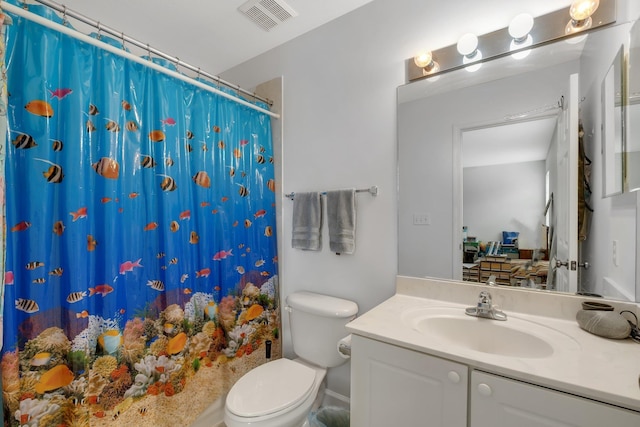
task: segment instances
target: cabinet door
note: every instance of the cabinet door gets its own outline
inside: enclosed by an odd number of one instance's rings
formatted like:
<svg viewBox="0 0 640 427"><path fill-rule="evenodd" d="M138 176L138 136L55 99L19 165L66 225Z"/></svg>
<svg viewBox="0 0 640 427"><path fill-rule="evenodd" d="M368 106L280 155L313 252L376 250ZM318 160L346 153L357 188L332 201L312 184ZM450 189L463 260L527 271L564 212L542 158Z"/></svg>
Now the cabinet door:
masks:
<svg viewBox="0 0 640 427"><path fill-rule="evenodd" d="M605 426L616 427L640 427L640 413L619 408L598 402L549 389L477 371L472 371L470 396L471 404L470 427L601 427Z"/></svg>
<svg viewBox="0 0 640 427"><path fill-rule="evenodd" d="M467 392L468 368L463 365L392 345L354 335L352 339L351 380L351 427L417 427L421 426L436 427L466 427L467 419Z"/></svg>

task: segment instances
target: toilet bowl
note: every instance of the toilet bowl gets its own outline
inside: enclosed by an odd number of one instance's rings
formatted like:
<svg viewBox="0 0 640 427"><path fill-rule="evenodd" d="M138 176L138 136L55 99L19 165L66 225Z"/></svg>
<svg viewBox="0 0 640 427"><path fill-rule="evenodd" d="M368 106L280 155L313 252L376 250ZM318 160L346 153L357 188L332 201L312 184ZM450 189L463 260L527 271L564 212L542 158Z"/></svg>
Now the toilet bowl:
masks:
<svg viewBox="0 0 640 427"><path fill-rule="evenodd" d="M300 359L291 360L283 358L269 362L254 369L243 376L233 387L226 399L224 420L227 427L301 427L305 423L308 413L319 406L324 394L324 381L326 369L311 365Z"/></svg>
<svg viewBox="0 0 640 427"><path fill-rule="evenodd" d="M231 389L226 399L224 421L227 427L303 427L310 411L318 408L324 395L326 369L338 366L346 362L346 357L338 352L339 341L346 335L345 325L356 316L358 308L355 302L320 294L308 292L297 292L288 296L286 310L289 314L293 349L298 359L278 359L258 366L241 377Z"/></svg>

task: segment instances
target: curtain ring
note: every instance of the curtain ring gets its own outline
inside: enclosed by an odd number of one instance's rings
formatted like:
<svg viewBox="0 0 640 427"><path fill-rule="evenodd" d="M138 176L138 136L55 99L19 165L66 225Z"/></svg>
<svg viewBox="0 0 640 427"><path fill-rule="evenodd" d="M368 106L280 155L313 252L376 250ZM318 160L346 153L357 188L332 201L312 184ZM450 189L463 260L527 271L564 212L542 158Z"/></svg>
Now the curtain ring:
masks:
<svg viewBox="0 0 640 427"><path fill-rule="evenodd" d="M28 5L26 1L27 0L22 0L22 5L23 9L28 10Z"/></svg>
<svg viewBox="0 0 640 427"><path fill-rule="evenodd" d="M201 69L202 68L198 67L197 72L196 80L199 80L200 78Z"/></svg>
<svg viewBox="0 0 640 427"><path fill-rule="evenodd" d="M122 49L126 51L125 43L125 39L124 34L125 33L121 32L121 39L122 45Z"/></svg>
<svg viewBox="0 0 640 427"><path fill-rule="evenodd" d="M217 89L220 89L220 77L218 76L216 76L216 81Z"/></svg>
<svg viewBox="0 0 640 427"><path fill-rule="evenodd" d="M97 28L98 30L97 39L100 40L101 38L101 30L102 32L101 25L101 24L98 20L97 24Z"/></svg>
<svg viewBox="0 0 640 427"><path fill-rule="evenodd" d="M69 25L68 24L67 15L67 9L66 5L63 5L63 13L62 20L63 20L62 24L65 26Z"/></svg>
<svg viewBox="0 0 640 427"><path fill-rule="evenodd" d="M180 66L180 61L178 57L175 57L176 70L178 70Z"/></svg>
<svg viewBox="0 0 640 427"><path fill-rule="evenodd" d="M149 44L147 42L146 48L147 46L148 56L148 57L150 61L152 60L150 48Z"/></svg>

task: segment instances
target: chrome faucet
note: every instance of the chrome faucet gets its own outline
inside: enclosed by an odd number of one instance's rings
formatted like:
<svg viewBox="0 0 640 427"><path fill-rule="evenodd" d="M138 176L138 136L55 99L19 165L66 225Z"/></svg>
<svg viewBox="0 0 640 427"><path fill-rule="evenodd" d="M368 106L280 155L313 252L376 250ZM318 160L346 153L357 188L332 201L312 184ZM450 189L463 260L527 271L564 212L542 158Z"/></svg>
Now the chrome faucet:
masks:
<svg viewBox="0 0 640 427"><path fill-rule="evenodd" d="M472 316L486 318L490 319L503 321L507 320L507 316L504 312L500 311L497 307L493 305L492 300L491 294L487 291L481 291L478 297L478 301L476 307L469 307L465 309L465 314Z"/></svg>

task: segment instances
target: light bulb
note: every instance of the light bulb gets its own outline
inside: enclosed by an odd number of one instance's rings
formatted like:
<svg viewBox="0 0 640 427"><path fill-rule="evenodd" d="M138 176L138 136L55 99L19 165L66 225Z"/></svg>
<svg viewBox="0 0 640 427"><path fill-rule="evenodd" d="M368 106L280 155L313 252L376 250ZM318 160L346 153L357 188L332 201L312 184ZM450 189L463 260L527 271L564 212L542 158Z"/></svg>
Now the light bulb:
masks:
<svg viewBox="0 0 640 427"><path fill-rule="evenodd" d="M477 36L471 33L467 33L462 36L459 40L457 44L457 51L462 55L466 57L473 57L476 52L478 44L478 40Z"/></svg>
<svg viewBox="0 0 640 427"><path fill-rule="evenodd" d="M565 28L565 33L568 35L585 30L592 27L592 20L591 16L597 9L599 5L599 0L576 0L571 4L569 12L571 19L567 24Z"/></svg>
<svg viewBox="0 0 640 427"><path fill-rule="evenodd" d="M414 58L414 64L420 68L423 68L429 65L432 61L432 56L431 52L426 51L428 52L422 52L417 55Z"/></svg>
<svg viewBox="0 0 640 427"><path fill-rule="evenodd" d="M576 21L582 21L591 17L591 16L597 9L599 5L599 0L576 0L571 4L569 12L572 19Z"/></svg>
<svg viewBox="0 0 640 427"><path fill-rule="evenodd" d="M534 24L534 19L530 14L523 13L516 16L510 23L508 29L510 35L516 42L521 41L525 41L529 36L529 34Z"/></svg>
<svg viewBox="0 0 640 427"><path fill-rule="evenodd" d="M534 24L534 18L528 14L524 13L516 16L509 24L508 31L513 40L510 43L510 51L519 50L532 45L533 39L531 35L529 34ZM528 49L526 50L522 50L511 55L513 58L518 60L527 57L532 50Z"/></svg>
<svg viewBox="0 0 640 427"><path fill-rule="evenodd" d="M423 69L423 75L426 76L438 72L440 68L439 64L435 61L433 59L432 53L430 51L422 52L414 57L414 62L416 66Z"/></svg>
<svg viewBox="0 0 640 427"><path fill-rule="evenodd" d="M460 38L457 44L457 50L463 57L462 59L464 64L474 63L481 60L483 56L481 51L477 49L478 45L478 37L471 33L467 33ZM464 68L469 72L476 72L483 64L479 62Z"/></svg>

